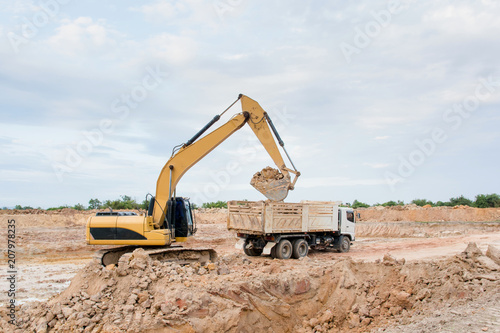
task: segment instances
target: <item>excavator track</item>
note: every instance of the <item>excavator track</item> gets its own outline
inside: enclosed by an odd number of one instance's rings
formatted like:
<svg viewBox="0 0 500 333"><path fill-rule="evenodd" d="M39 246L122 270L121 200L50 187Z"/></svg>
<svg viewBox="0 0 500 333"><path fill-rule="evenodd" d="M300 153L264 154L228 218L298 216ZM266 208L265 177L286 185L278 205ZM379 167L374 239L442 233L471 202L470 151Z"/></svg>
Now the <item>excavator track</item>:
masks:
<svg viewBox="0 0 500 333"><path fill-rule="evenodd" d="M172 246L167 248L163 247L141 247L153 260L157 260L161 262L175 262L179 264L189 264L194 262L198 262L204 265L209 262L215 262L217 258L217 254L215 250L208 248L184 248L180 246ZM119 266L129 262L132 258L132 252L141 246L126 246L100 250L95 253L94 259L104 266L112 264Z"/></svg>

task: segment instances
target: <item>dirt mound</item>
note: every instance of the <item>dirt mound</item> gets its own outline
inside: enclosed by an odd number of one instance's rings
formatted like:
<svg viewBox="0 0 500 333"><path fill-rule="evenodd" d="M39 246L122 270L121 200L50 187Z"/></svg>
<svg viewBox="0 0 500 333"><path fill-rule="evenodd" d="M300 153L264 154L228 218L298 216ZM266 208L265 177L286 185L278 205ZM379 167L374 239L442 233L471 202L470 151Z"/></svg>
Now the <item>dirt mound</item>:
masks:
<svg viewBox="0 0 500 333"><path fill-rule="evenodd" d="M481 222L500 221L500 208L474 208L467 206L443 207L421 207L412 204L411 205L386 207L380 206L365 208L360 208L356 211L360 213L359 221L366 222L392 222L396 221L419 222Z"/></svg>
<svg viewBox="0 0 500 333"><path fill-rule="evenodd" d="M222 223L227 220L227 209L223 208L200 208L193 211L195 216L196 223L203 224L213 224Z"/></svg>
<svg viewBox="0 0 500 333"><path fill-rule="evenodd" d="M88 218L100 211L110 211L108 210L87 210L85 211L75 210L71 208L63 208L65 209L51 210L40 210L36 209L20 210L0 210L0 214L5 218L10 219L15 219L16 223L16 226L23 227L67 227L84 226L86 223ZM140 215L145 213L144 211L134 210L114 210L117 211L132 211Z"/></svg>
<svg viewBox="0 0 500 333"><path fill-rule="evenodd" d="M356 262L348 258L340 258L329 264L307 258L300 260L252 260L240 255L225 255L218 262L202 266L195 264L189 266L153 261L140 250L136 250L127 266L104 268L93 262L85 267L73 280L68 289L48 302L23 306L19 313L19 332L32 331L43 332L50 331L129 332L253 332L260 331L287 332L330 332L350 330L362 332L416 315L449 304L463 304L486 293L498 293L499 266L498 249L491 248L486 256L472 243L462 254L440 261L407 263L403 260L397 260L387 254L382 261L374 263ZM0 326L5 331L13 331L3 319Z"/></svg>
<svg viewBox="0 0 500 333"><path fill-rule="evenodd" d="M253 187L266 196L269 200L276 201L281 201L285 199L291 186L290 178L289 174L285 177L278 169L274 169L270 167L267 167L259 172L255 173L250 183Z"/></svg>
<svg viewBox="0 0 500 333"><path fill-rule="evenodd" d="M415 238L444 237L498 232L500 229L500 223L496 222L424 222L359 222L356 226L356 237L382 237Z"/></svg>
<svg viewBox="0 0 500 333"><path fill-rule="evenodd" d="M252 178L251 183L252 185L257 183L270 182L274 181L275 180L279 180L284 178L284 176L279 170L268 166L262 170L254 174Z"/></svg>

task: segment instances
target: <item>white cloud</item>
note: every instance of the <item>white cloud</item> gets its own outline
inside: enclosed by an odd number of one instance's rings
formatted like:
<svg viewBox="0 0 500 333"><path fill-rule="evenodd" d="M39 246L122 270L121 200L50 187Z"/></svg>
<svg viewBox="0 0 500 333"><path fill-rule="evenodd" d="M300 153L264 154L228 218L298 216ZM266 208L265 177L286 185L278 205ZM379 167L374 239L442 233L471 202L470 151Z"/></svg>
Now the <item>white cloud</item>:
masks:
<svg viewBox="0 0 500 333"><path fill-rule="evenodd" d="M144 13L147 17L161 17L164 19L170 19L174 18L182 13L187 11L186 5L181 2L177 1L169 2L162 1L154 3L145 5L139 7L131 7L131 11L136 11Z"/></svg>
<svg viewBox="0 0 500 333"><path fill-rule="evenodd" d="M498 4L493 2L484 5L480 7L475 4L456 3L442 7L438 7L429 11L423 15L423 22L427 27L441 30L441 33L445 33L450 35L467 37L468 36L477 36L484 37L484 33L494 35L496 30L500 27L500 23L497 14L494 9L498 8Z"/></svg>
<svg viewBox="0 0 500 333"><path fill-rule="evenodd" d="M371 163L365 162L364 165L366 165L372 168L376 169L385 168L391 165L387 163Z"/></svg>
<svg viewBox="0 0 500 333"><path fill-rule="evenodd" d="M4 0L0 1L0 8L1 6L3 12L11 12L17 14L23 13L34 10L38 7L33 3L33 0L19 0L13 1L7 0Z"/></svg>
<svg viewBox="0 0 500 333"><path fill-rule="evenodd" d="M368 186L373 186L382 185L387 182L383 179L354 179L346 177L328 177L314 178L316 177L308 178L302 177L300 180L300 187L311 188L324 187L347 186L357 186L361 185Z"/></svg>
<svg viewBox="0 0 500 333"><path fill-rule="evenodd" d="M338 199L365 193L380 202L392 199L412 199L417 190L426 191L432 186L447 194L440 199L460 195L444 183L450 169L463 174L479 174L473 185L485 192L499 183L482 178L489 174L482 169L496 165L495 140L498 136L498 92L480 105L458 132L447 132L451 142L463 137L468 146L443 144L404 185L407 192L390 193L390 198L378 197L388 188L381 178L385 167L398 164L398 155L407 156L415 147L414 140L426 138L429 129L443 125L443 111L474 93L478 78L500 73L497 55L500 51L497 41L499 6L497 2L483 0L481 5L471 1L453 2L446 0L417 4L398 16L347 65L338 48L338 44L353 37L355 26L363 27L372 12L386 7L379 2L344 3L291 1L285 11L278 2L221 1L233 7L224 12L214 6L219 1L175 0L171 1L146 1L126 10L120 1L95 5L72 2L14 57L8 45L0 51L0 97L4 136L18 140L1 145L6 159L28 167L20 172L36 186L43 187L36 179L42 175L50 161L64 159L66 150L82 139L82 132L96 127L103 118L117 119L110 106L111 101L131 92L145 75L144 67L158 65L169 77L122 121L117 122L116 131L68 177L65 186L85 187L89 178L102 185L102 191L116 191L117 195L154 189L155 179L174 145L186 140L242 92L255 99L271 114L293 160L302 173L294 195L303 199L328 197L335 186L343 186ZM272 163L258 142L245 143L253 134L249 131L234 136L189 172L182 187L189 190L188 184L204 186L211 171L223 169L229 160L245 161L253 151L257 151L254 161L242 165L242 178L235 177L227 189L227 197L241 195L232 191L249 188L245 181L258 169ZM19 16L37 11L32 1L3 2L7 7L0 11L7 19L0 32L20 25ZM280 123L273 108L285 105L294 118L287 123ZM473 165L466 159L474 145L475 160L488 160L488 164ZM100 186L74 193L88 200ZM469 185L451 180L456 191ZM6 174L20 180L23 175L13 173L5 166ZM62 204L56 192L51 197L53 205ZM246 143L247 150L238 151L239 145ZM449 161L450 154L463 158ZM39 200L34 194L29 200Z"/></svg>
<svg viewBox="0 0 500 333"><path fill-rule="evenodd" d="M117 43L115 39L118 34L116 31L106 26L105 20L99 20L95 21L90 17L80 17L74 20L65 19L61 21L61 25L56 30L56 34L49 38L48 43L55 51L71 56L77 56L90 53L114 52L113 49Z"/></svg>
<svg viewBox="0 0 500 333"><path fill-rule="evenodd" d="M145 53L143 50L143 54L148 54L157 59L162 60L172 65L181 65L186 64L193 60L197 53L198 49L197 43L191 38L186 36L163 33L162 34L156 35L146 40L144 47L145 47Z"/></svg>
<svg viewBox="0 0 500 333"><path fill-rule="evenodd" d="M168 2L164 1L157 1L138 7L130 7L129 10L136 12L140 12L144 14L147 20L156 24L163 26L179 26L183 30L187 30L192 28L196 25L208 26L213 27L220 23L214 4L217 1L189 0L182 1L178 0Z"/></svg>

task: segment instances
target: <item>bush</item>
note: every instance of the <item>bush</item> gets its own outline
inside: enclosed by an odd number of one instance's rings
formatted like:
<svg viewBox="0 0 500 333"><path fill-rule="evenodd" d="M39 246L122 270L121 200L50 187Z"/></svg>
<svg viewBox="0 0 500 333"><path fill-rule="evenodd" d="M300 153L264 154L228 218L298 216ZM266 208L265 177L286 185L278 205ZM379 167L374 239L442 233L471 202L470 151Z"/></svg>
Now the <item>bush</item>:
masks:
<svg viewBox="0 0 500 333"><path fill-rule="evenodd" d="M85 206L83 206L83 205L79 203L77 204L72 207L73 209L81 211L81 210L85 210Z"/></svg>
<svg viewBox="0 0 500 333"><path fill-rule="evenodd" d="M354 209L361 208L367 208L371 206L365 203L361 202L360 202L355 199L353 202L351 207Z"/></svg>
<svg viewBox="0 0 500 333"><path fill-rule="evenodd" d="M67 208L71 208L69 206L65 205L64 206L54 207L48 208L47 211L51 211L63 209Z"/></svg>
<svg viewBox="0 0 500 333"><path fill-rule="evenodd" d="M410 202L413 204L415 204L422 207L422 206L429 205L434 206L434 203L425 199L415 199Z"/></svg>
<svg viewBox="0 0 500 333"><path fill-rule="evenodd" d="M449 202L450 204L450 206L456 206L460 205L473 206L473 203L470 199L466 198L462 195L460 197L454 198L450 198Z"/></svg>
<svg viewBox="0 0 500 333"><path fill-rule="evenodd" d="M17 205L13 208L17 210L22 210L33 209L33 207L29 206L25 206Z"/></svg>
<svg viewBox="0 0 500 333"><path fill-rule="evenodd" d="M121 199L111 200L106 200L101 207L102 208L110 208L116 210L134 209L136 210L141 209L142 205L143 204L139 204L133 199L130 196L124 195L120 197L122 198Z"/></svg>
<svg viewBox="0 0 500 333"><path fill-rule="evenodd" d="M102 203L99 199L95 198L96 199L90 199L89 202L88 208L89 210L94 209L100 209L102 207Z"/></svg>
<svg viewBox="0 0 500 333"><path fill-rule="evenodd" d="M227 202L223 201L219 201L215 202L211 202L205 203L202 204L202 208L227 208Z"/></svg>
<svg viewBox="0 0 500 333"><path fill-rule="evenodd" d="M497 194L490 194L486 195L482 194L476 195L476 199L474 203L474 206L478 208L491 208L500 207L500 196Z"/></svg>
<svg viewBox="0 0 500 333"><path fill-rule="evenodd" d="M405 205L404 204L404 202L399 200L396 202L392 200L382 204L382 206L387 207L400 205L401 206Z"/></svg>

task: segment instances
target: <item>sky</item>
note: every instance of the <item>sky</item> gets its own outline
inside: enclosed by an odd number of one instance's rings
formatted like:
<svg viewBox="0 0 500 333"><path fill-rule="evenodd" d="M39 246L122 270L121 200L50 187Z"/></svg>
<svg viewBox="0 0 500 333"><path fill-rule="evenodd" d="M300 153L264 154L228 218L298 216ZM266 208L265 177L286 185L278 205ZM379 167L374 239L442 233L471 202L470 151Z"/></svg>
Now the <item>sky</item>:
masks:
<svg viewBox="0 0 500 333"><path fill-rule="evenodd" d="M443 201L462 195L473 199L476 194L499 193L500 89L500 4L494 0L378 1L291 1L208 0L148 1L0 0L0 207L27 206L47 208L62 205L87 204L90 198L105 200L128 195L141 202L147 193L155 193L156 179L177 144L184 143L242 93L257 101L273 120L301 177L285 201L315 200L360 201L372 204L395 200L410 201L417 198ZM188 197L197 204L221 200L265 200L249 183L254 173L274 163L246 125L188 171L177 186L177 195ZM242 109L237 102L213 128L222 125Z"/></svg>

